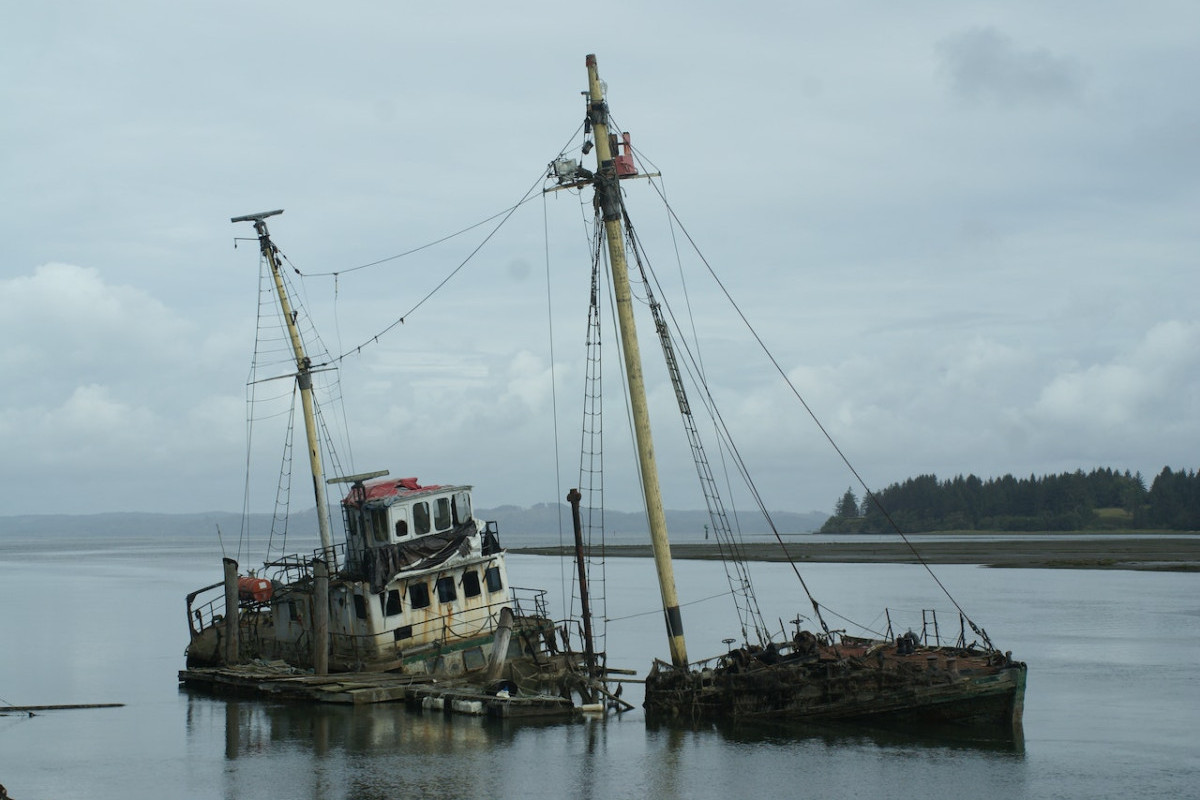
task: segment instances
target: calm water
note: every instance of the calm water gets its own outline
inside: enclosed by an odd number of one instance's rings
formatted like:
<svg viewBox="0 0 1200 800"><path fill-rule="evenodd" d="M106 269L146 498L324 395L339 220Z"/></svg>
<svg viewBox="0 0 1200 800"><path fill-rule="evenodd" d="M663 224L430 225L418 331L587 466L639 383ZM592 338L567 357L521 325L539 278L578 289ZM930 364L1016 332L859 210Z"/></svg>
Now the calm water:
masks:
<svg viewBox="0 0 1200 800"><path fill-rule="evenodd" d="M14 798L333 798L456 797L599 798L791 797L1172 798L1200 796L1200 755L1196 732L1200 699L1200 575L1103 571L1001 570L952 565L937 569L940 578L999 645L1030 664L1023 748L990 748L856 733L805 732L777 728L680 730L648 727L639 710L620 717L552 724L508 724L466 717L425 716L392 706L353 709L214 699L180 690L175 681L185 646L184 594L220 578L219 553L212 544L29 542L0 539L0 701L16 705L122 702L126 707L0 716L0 779ZM918 566L816 564L804 574L817 598L858 623L876 624L885 605L919 617L921 608L938 607L947 626L951 606ZM607 580L610 664L645 671L653 656L664 656L661 616L642 613L658 602L651 561L629 558L610 562ZM720 565L682 561L677 568L690 654L693 659L719 653L738 627L728 598L707 599L727 588ZM787 620L807 606L787 565L761 565L752 572L766 618ZM567 572L557 559L512 556L509 570L516 585L544 587L561 599ZM625 697L641 704L636 685L628 685Z"/></svg>

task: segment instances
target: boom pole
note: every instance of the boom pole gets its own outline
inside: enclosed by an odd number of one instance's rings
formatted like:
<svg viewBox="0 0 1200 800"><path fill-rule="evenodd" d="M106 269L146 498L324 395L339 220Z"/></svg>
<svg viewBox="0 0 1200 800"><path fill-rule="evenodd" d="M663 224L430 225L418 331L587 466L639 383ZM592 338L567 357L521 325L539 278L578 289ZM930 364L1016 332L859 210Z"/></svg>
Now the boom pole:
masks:
<svg viewBox="0 0 1200 800"><path fill-rule="evenodd" d="M331 526L325 488L312 392L311 363L305 352L298 326L283 281L277 250L271 241L265 218L283 213L281 209L231 218L231 222L252 222L257 233L262 254L270 266L281 311L287 327L296 364L296 379L300 390L307 440L309 460L313 483L321 545L327 551L333 548Z"/></svg>
<svg viewBox="0 0 1200 800"><path fill-rule="evenodd" d="M588 117L594 134L597 166L594 182L598 204L603 217L619 323L621 343L627 376L643 489L652 545L662 600L672 664L681 668L688 664L681 614L678 601L651 431L636 327L634 319L623 233L621 227L621 200L614 152L610 142L607 107L594 55L589 54L586 59L589 81Z"/></svg>

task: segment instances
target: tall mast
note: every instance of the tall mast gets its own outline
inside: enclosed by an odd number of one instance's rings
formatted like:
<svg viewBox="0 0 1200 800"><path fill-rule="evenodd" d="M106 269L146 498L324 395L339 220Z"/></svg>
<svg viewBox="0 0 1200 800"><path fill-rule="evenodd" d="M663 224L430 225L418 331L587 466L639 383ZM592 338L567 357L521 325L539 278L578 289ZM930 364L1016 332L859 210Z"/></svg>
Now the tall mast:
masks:
<svg viewBox="0 0 1200 800"><path fill-rule="evenodd" d="M589 81L588 117L593 130L598 169L594 181L598 203L603 216L632 412L650 533L659 583L672 663L683 668L688 662L681 615L676 590L665 518L655 458L630 289L621 220L621 201L615 159L608 128L608 112L595 56L590 54L586 58Z"/></svg>
<svg viewBox="0 0 1200 800"><path fill-rule="evenodd" d="M329 550L333 545L329 512L326 495L312 393L311 363L305 352L294 312L291 307L282 277L277 250L271 241L265 219L283 213L281 209L231 218L231 222L252 222L258 235L261 251L270 266L282 314L286 323L296 364L296 380L300 389L314 493L318 516L319 531L322 548Z"/></svg>

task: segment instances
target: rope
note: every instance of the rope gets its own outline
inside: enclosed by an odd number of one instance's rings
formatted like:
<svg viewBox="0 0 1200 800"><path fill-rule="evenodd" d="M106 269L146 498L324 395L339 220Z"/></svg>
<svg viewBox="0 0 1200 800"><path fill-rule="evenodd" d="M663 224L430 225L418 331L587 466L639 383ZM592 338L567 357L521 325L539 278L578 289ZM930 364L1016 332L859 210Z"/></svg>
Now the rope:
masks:
<svg viewBox="0 0 1200 800"><path fill-rule="evenodd" d="M551 379L551 388L555 473L556 498L562 498L559 431L558 427L556 364L554 349L553 308L551 282L551 264L549 242L549 227L545 193L542 193L544 246L544 255L546 279L547 326L548 330ZM569 611L566 607L567 599L565 571L567 567L560 558L560 594L562 598L564 617ZM558 537L560 549L563 545L564 536L562 515L560 510L558 517Z"/></svg>
<svg viewBox="0 0 1200 800"><path fill-rule="evenodd" d="M756 599L740 541L734 536L718 489L683 385L668 326L662 316L661 303L655 299L650 277L661 288L627 213L623 213L630 249L633 253L644 288L659 340L677 398L678 405L691 446L692 452L728 582L733 592L744 639L748 641L747 627L753 627L761 642L769 637ZM702 386L702 376L698 379L692 374L693 381ZM668 306L667 310L674 322L673 311Z"/></svg>
<svg viewBox="0 0 1200 800"><path fill-rule="evenodd" d="M453 233L444 236L440 238L400 253L357 266L329 272L307 273L306 277L335 277L373 267L417 253L453 239L502 216L509 215L530 198L527 196L515 206L511 207ZM298 269L292 266L299 275L306 275Z"/></svg>
<svg viewBox="0 0 1200 800"><path fill-rule="evenodd" d="M358 271L407 256L442 243L499 218L499 222L467 256L439 283L404 314L370 338L326 362L313 366L323 366L339 363L353 354L360 353L362 349L405 322L406 318L416 311L463 269L507 222L518 209L531 200L537 187L545 179L545 173L541 173L519 201L512 206L472 225L428 243L398 254L344 270L325 273L313 273L312 276L336 277L341 274ZM581 124L572 134L564 148L560 152L560 156L582 128Z"/></svg>
<svg viewBox="0 0 1200 800"><path fill-rule="evenodd" d="M351 355L360 353L363 348L377 341L384 335L405 322L407 317L416 311L439 291L469 263L511 217L514 212L532 198L534 190L541 180L541 176L519 202L500 214L503 218L463 260L431 290L406 312L373 336L331 360L314 366L323 366L339 363Z"/></svg>
<svg viewBox="0 0 1200 800"><path fill-rule="evenodd" d="M877 497L789 378L784 370L726 288L664 196L657 183L651 179L651 184L666 207L670 216L677 224L713 279L771 363L820 431L865 492L937 585L977 634L992 648L991 643L984 632L978 628L903 532ZM768 516L768 523L803 586L804 581L787 551L786 545ZM815 611L820 619L820 606L809 594ZM751 491L758 501L757 491Z"/></svg>
<svg viewBox="0 0 1200 800"><path fill-rule="evenodd" d="M827 606L821 604L826 612L848 624L853 626L858 629L872 634L879 638L885 638L885 634L878 631L867 625L855 621L839 613Z"/></svg>
<svg viewBox="0 0 1200 800"><path fill-rule="evenodd" d="M613 618L606 618L606 622L618 622L641 617L655 615L660 615L664 612L660 609L651 610L621 617ZM733 591L728 591L684 603L680 603L680 607L685 607L699 604L731 595Z"/></svg>

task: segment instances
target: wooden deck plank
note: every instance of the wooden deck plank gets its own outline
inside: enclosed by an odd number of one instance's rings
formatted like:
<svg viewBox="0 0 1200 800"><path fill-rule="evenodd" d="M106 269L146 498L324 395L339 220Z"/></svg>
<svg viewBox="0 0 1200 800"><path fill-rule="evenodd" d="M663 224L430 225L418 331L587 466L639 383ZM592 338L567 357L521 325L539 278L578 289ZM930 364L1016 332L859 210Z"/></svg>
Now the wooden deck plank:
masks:
<svg viewBox="0 0 1200 800"><path fill-rule="evenodd" d="M205 668L180 671L178 676L181 683L217 691L233 691L267 698L303 700L336 704L359 705L400 702L420 703L426 698L437 699L437 709L452 712L475 714L480 713L505 718L569 716L578 710L569 699L548 695L514 695L506 697L488 694L473 686L459 682L439 682L425 676L410 676L391 673L343 673L326 676L298 674L293 670L272 665L256 664L224 668Z"/></svg>

